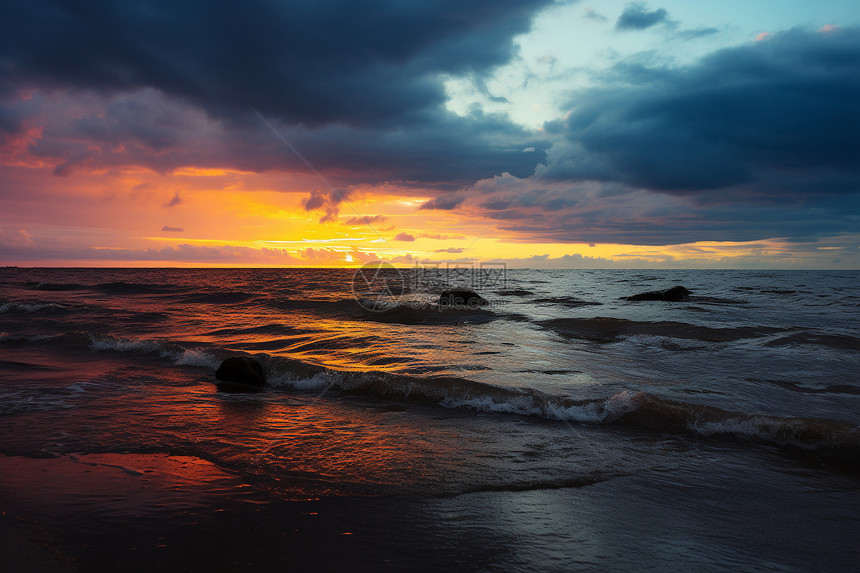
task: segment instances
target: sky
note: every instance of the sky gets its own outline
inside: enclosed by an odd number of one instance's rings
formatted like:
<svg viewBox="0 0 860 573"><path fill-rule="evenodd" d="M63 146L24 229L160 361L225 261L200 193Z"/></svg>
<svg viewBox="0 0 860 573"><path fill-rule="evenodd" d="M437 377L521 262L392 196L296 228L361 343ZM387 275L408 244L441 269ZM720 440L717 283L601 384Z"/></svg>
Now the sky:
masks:
<svg viewBox="0 0 860 573"><path fill-rule="evenodd" d="M0 266L355 266L379 259L397 265L471 265L494 260L515 268L691 268L860 269L860 4L854 0L591 1L515 0L424 0L176 1L0 1Z"/></svg>

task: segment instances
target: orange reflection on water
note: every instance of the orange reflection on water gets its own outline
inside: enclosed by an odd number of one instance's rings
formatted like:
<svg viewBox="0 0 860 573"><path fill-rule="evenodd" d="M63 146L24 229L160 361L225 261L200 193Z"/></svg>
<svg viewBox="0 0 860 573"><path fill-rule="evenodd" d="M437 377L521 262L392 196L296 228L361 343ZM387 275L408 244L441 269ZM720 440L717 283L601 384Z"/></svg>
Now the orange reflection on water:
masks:
<svg viewBox="0 0 860 573"><path fill-rule="evenodd" d="M190 456L176 456L165 454L129 454L110 453L61 456L56 458L40 459L0 456L0 492L11 493L15 502L27 507L42 508L49 511L74 512L84 509L110 517L136 517L168 509L172 511L204 506L214 492L227 492L235 487L233 477L206 460Z"/></svg>
<svg viewBox="0 0 860 573"><path fill-rule="evenodd" d="M359 405L323 398L318 400L306 395L261 405L257 396L231 396L222 396L219 420L223 435L234 429L242 436L242 441L225 436L224 453L258 479L273 480L281 490L301 491L303 495L380 494L403 493L419 485L425 488L442 479L444 460L450 460L450 439L438 439L441 435L396 406Z"/></svg>

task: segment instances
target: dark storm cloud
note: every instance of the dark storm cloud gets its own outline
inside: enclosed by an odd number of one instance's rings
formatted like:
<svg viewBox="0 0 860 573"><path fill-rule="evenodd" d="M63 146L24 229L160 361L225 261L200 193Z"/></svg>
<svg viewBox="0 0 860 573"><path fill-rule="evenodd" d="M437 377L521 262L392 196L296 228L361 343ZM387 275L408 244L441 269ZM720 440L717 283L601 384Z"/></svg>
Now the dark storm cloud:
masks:
<svg viewBox="0 0 860 573"><path fill-rule="evenodd" d="M661 8L656 10L650 11L645 3L641 2L635 2L627 5L617 21L615 26L617 30L641 30L663 23L669 23L667 10Z"/></svg>
<svg viewBox="0 0 860 573"><path fill-rule="evenodd" d="M684 211L679 208L673 212L659 215L651 214L648 206L626 213L616 205L602 206L598 204L586 210L551 213L502 212L498 215L516 214L521 217L497 217L501 229L519 235L523 241L540 242L555 241L612 243L655 246L688 243L699 241L727 241L746 242L774 238L783 238L792 241L815 241L826 236L856 235L858 227L856 218L847 213L856 213L860 207L860 200L819 205L813 208L736 205L707 208L687 205Z"/></svg>
<svg viewBox="0 0 860 573"><path fill-rule="evenodd" d="M42 136L28 148L30 153L56 165L56 175L69 175L82 168L107 168L131 165L145 166L163 174L185 166L231 168L245 171L292 170L308 171L308 167L257 118L247 111L247 122L226 124L208 117L203 111L149 88L133 92L104 97L78 92L50 95L37 93L29 100L9 100L1 107L23 130L24 119L41 127ZM337 185L398 181L453 188L505 171L526 177L543 158L550 143L511 123L506 117L477 110L462 117L440 109L426 115L426 122L403 129L357 127L335 124L313 129L275 125L277 132L291 142L317 170L337 172L329 175ZM529 147L536 149L535 153L522 153Z"/></svg>
<svg viewBox="0 0 860 573"><path fill-rule="evenodd" d="M615 68L617 84L577 94L567 119L546 125L548 131L566 135L569 148L556 148L544 175L555 178L604 180L674 194L695 194L703 201L805 201L816 195L856 193L860 187L860 114L860 30L853 28L821 33L793 30L754 44L720 50L689 67L653 69L631 66Z"/></svg>
<svg viewBox="0 0 860 573"><path fill-rule="evenodd" d="M453 210L460 206L467 198L466 194L449 193L430 200L421 205L420 209L437 210Z"/></svg>
<svg viewBox="0 0 860 573"><path fill-rule="evenodd" d="M551 0L460 2L450 0L345 2L164 2L130 3L85 1L75 2L36 1L0 4L0 139L13 138L33 117L44 132L30 152L55 164L56 175L70 175L79 169L143 165L163 174L187 165L225 167L254 171L307 169L251 112L253 106L320 171L336 170L343 178L335 184L394 181L452 188L505 171L528 176L550 145L502 116L475 111L463 118L446 110L442 75L467 75L479 82L496 66L507 63L516 52L515 36L528 30L534 14ZM16 94L36 87L32 101L25 102ZM537 153L520 153L532 147Z"/></svg>
<svg viewBox="0 0 860 573"><path fill-rule="evenodd" d="M350 125L408 124L422 121L422 114L443 104L446 96L437 74L481 74L510 60L516 49L513 38L529 29L533 15L550 0L495 0L467 2L456 0L369 0L364 2L303 0L234 2L203 0L191 1L117 2L112 0L64 1L34 0L26 2L5 2L0 6L2 74L9 81L34 85L124 92L150 86L216 114L231 116L250 107L286 122L314 126L338 122Z"/></svg>
<svg viewBox="0 0 860 573"><path fill-rule="evenodd" d="M651 68L627 61L605 74L606 85L577 93L565 118L545 125L547 133L565 138L549 151L547 163L530 178L498 177L477 184L468 191L435 198L426 208L457 208L499 221L500 228L529 241L611 242L645 245L663 245L702 241L752 241L775 238L806 242L828 236L857 235L860 222L860 107L860 29L849 28L818 31L791 30L755 43L719 50L688 66Z"/></svg>

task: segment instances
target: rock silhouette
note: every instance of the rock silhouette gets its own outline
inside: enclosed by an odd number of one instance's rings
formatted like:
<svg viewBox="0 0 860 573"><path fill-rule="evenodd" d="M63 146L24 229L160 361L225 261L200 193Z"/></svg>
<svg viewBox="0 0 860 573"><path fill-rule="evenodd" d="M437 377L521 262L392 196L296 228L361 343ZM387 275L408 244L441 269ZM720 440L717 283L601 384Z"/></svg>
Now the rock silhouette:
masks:
<svg viewBox="0 0 860 573"><path fill-rule="evenodd" d="M691 293L689 290L682 286L677 286L664 290L650 291L622 298L629 301L666 301L677 302L687 299Z"/></svg>
<svg viewBox="0 0 860 573"><path fill-rule="evenodd" d="M466 308L477 309L487 306L489 302L475 292L467 289L462 289L458 290L446 290L441 293L438 303L439 307L460 308Z"/></svg>
<svg viewBox="0 0 860 573"><path fill-rule="evenodd" d="M219 385L219 389L236 391L243 388L252 387L258 389L266 384L265 374L261 365L255 360L246 356L237 356L228 358L222 362L215 374L217 380L223 381Z"/></svg>

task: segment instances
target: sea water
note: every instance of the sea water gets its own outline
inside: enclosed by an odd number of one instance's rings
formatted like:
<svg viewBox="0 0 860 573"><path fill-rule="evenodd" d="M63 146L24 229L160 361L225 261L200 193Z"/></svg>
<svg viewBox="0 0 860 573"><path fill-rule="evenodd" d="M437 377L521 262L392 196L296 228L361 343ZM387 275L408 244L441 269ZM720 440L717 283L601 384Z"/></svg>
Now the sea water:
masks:
<svg viewBox="0 0 860 573"><path fill-rule="evenodd" d="M369 269L0 269L0 489L18 511L47 520L60 516L78 532L65 541L72 548L128 527L139 533L110 541L112 560L148 545L150 566L159 557L148 532L170 518L171 564L188 557L176 541L196 526L221 531L220 508L257 537L303 531L314 540L288 541L293 565L360 563L368 567L567 570L606 567L634 570L675 562L706 569L737 568L754 570L839 569L857 561L860 446L860 272L560 270ZM263 393L219 393L213 373L223 359L242 353L262 363L269 383ZM437 304L441 290L454 287L475 289L488 301L482 306L451 308ZM629 295L679 285L693 292L680 302L624 300ZM122 485L99 483L86 468L122 472ZM86 562L103 566L104 550L68 549ZM318 545L336 528L349 535L328 552ZM269 563L282 563L270 547ZM307 515L329 515L314 523Z"/></svg>

